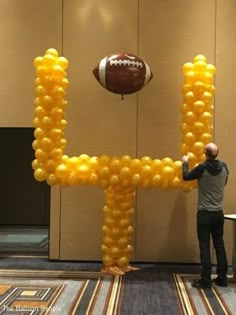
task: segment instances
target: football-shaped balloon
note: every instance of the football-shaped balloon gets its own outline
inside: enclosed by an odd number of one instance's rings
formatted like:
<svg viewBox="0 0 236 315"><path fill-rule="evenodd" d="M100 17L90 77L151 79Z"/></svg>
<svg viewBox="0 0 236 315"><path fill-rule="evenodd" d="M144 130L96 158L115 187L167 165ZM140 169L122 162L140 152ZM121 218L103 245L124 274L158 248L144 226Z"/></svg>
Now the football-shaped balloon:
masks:
<svg viewBox="0 0 236 315"><path fill-rule="evenodd" d="M99 63L93 70L93 74L97 80L104 88L113 93L124 95L134 93L140 90L151 80L153 76L152 72L150 68L145 61L135 55L131 53L115 53L111 55L104 57Z"/></svg>

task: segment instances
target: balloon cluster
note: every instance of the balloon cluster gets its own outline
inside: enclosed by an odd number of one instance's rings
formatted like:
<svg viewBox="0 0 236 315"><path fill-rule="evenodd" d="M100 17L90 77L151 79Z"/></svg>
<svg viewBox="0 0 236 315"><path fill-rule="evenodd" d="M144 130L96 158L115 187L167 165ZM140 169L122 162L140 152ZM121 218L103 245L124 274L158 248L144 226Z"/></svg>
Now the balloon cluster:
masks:
<svg viewBox="0 0 236 315"><path fill-rule="evenodd" d="M33 122L35 139L32 145L35 152L35 158L32 164L34 171L34 176L37 181L45 181L50 185L70 186L83 184L100 186L105 192L104 223L102 228L104 236L102 245L103 261L105 269L112 273L121 274L125 271L133 269L129 264L133 249L131 243L133 230L132 225L132 217L134 213L133 203L136 187L139 186L143 188L158 187L164 190L173 189L181 189L187 192L197 186L195 181L186 182L182 181L182 162L173 160L169 157L153 159L147 155L140 158L132 158L128 155L118 156L103 155L99 157L85 154L71 157L64 154L67 142L64 135L64 130L67 125L65 117L65 110L67 106L66 93L69 84L66 73L68 62L65 57L61 57L55 49L49 48L43 57L39 56L34 59L34 65L36 70L34 110L35 116ZM183 119L181 126L183 139L180 150L182 154L190 154L190 167L194 166L205 158L203 152L205 144L212 140L212 118L214 107L212 103L214 92L214 87L211 82L215 72L215 66L206 63L206 59L203 55L199 55L194 58L194 63L187 62L183 67L185 79L182 91L184 98L184 102L181 108Z"/></svg>
<svg viewBox="0 0 236 315"><path fill-rule="evenodd" d="M103 242L101 248L103 254L104 272L109 268L116 268L117 273L121 274L125 271L127 271L132 267L128 267L133 251L131 243L133 232L132 222L132 218L134 213L134 208L132 207L135 191L133 187L128 187L122 190L111 187L105 190L106 200L106 204L103 209L104 217L104 223L102 228L103 234Z"/></svg>
<svg viewBox="0 0 236 315"><path fill-rule="evenodd" d="M64 136L64 128L66 127L67 123L64 116L64 111L67 105L67 101L65 98L68 85L68 81L65 70L68 66L68 62L66 58L59 56L57 51L52 48L48 49L43 57L38 57L34 59L34 65L36 69L35 90L36 97L34 101L34 109L35 117L33 121L33 125L35 129L34 133L35 139L32 145L35 152L35 159L32 164L35 180L42 181L46 180L49 185L52 185L58 183L55 172L62 159L64 150L67 142Z"/></svg>
<svg viewBox="0 0 236 315"><path fill-rule="evenodd" d="M214 108L212 103L214 95L215 89L214 85L212 83L213 77L215 73L215 66L211 64L207 64L207 60L205 56L201 55L197 55L194 59L193 63L189 62L183 65L184 83L182 90L184 101L181 108L183 115L183 120L181 125L181 129L183 134L183 139L181 147L181 153L184 154L190 153L189 163L191 168L192 167L205 160L204 149L206 144L212 141L212 133L213 129L212 120Z"/></svg>

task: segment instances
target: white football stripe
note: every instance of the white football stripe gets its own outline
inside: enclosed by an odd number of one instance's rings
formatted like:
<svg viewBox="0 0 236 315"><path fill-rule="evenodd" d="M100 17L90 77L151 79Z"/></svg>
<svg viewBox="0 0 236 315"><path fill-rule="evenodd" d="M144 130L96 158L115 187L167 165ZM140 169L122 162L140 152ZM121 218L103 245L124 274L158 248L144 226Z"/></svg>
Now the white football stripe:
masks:
<svg viewBox="0 0 236 315"><path fill-rule="evenodd" d="M107 57L106 57L102 59L99 64L99 78L101 83L105 88L106 86L106 67Z"/></svg>
<svg viewBox="0 0 236 315"><path fill-rule="evenodd" d="M146 63L147 62L144 62L145 64L146 69L145 80L143 87L144 86L149 82L151 76L151 72L150 68Z"/></svg>

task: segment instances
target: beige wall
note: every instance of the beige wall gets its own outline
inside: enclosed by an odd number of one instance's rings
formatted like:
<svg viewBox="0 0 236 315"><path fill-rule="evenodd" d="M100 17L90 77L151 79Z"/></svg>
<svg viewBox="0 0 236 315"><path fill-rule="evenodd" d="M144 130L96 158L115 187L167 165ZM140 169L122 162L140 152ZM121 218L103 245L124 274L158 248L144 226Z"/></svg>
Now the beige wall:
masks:
<svg viewBox="0 0 236 315"><path fill-rule="evenodd" d="M69 103L66 118L69 124L65 134L68 141L66 152L70 157L85 153L91 156L105 154L121 156L127 154L133 157L140 157L147 155L153 158L161 158L169 156L175 159L180 159L180 146L181 138L180 129L182 96L180 90L183 83L182 66L185 62L192 61L196 54L205 54L208 62L216 64L215 131L215 141L219 143L221 150L221 157L229 163L230 177L226 195L226 208L229 214L234 212L234 197L235 167L233 157L234 149L231 145L229 136L234 133L236 112L234 105L234 69L236 65L234 59L235 43L234 0L217 1L211 0L188 1L158 0L105 0L101 1L87 0L66 0L62 1L2 0L0 4L0 30L2 63L1 90L1 126L30 126L33 118L33 90L34 70L32 64L33 57L44 54L47 48L54 47L69 60L68 76L70 83L67 96ZM134 221L135 234L133 238L134 252L133 261L162 261L199 262L195 227L196 205L196 191L185 193L181 191L165 191L152 188L147 190L138 189L135 204L136 211ZM50 258L67 260L100 260L102 232L104 196L102 190L97 187L79 186L78 187L52 188L50 236ZM102 57L118 51L133 52L146 60L153 70L154 78L140 93L126 96L123 102L119 96L106 91L96 81L91 71ZM226 222L227 251L231 256L231 223Z"/></svg>

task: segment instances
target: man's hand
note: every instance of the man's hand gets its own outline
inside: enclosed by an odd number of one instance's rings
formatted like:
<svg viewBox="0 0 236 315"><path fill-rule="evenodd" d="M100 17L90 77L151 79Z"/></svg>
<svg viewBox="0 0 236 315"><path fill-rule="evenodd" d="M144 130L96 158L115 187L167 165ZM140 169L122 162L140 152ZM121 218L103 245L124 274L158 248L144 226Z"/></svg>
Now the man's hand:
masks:
<svg viewBox="0 0 236 315"><path fill-rule="evenodd" d="M188 162L189 158L189 153L188 155L184 155L182 158L182 162Z"/></svg>

